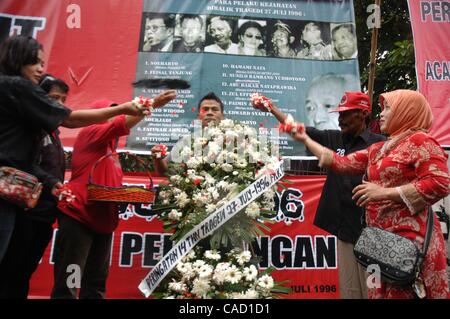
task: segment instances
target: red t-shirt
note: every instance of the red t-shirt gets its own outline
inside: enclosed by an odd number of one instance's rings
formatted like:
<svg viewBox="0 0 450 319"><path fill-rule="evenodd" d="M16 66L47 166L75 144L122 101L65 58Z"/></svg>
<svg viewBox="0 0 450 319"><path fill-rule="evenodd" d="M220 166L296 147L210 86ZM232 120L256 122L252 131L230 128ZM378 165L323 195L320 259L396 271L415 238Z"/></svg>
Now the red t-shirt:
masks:
<svg viewBox="0 0 450 319"><path fill-rule="evenodd" d="M112 152L116 149L119 136L128 135L130 131L125 124L125 115L115 117L112 121L99 124L92 125L81 130L76 139L73 150L72 157L72 176L68 186L76 198L71 202L61 201L58 206L61 212L75 219L95 231L101 233L112 233L116 228L118 224L118 208L116 204L88 201L87 196L87 186L89 175L94 164L103 156ZM117 156L111 156L102 160L97 166L92 177L92 181L96 184L113 187L118 187L122 186L123 173Z"/></svg>

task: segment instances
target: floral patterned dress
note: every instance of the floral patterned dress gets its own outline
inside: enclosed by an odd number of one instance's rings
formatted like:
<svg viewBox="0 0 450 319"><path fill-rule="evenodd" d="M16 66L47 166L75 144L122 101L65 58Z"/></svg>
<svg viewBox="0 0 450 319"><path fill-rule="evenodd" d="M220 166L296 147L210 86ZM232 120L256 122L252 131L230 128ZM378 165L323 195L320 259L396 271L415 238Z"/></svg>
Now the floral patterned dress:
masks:
<svg viewBox="0 0 450 319"><path fill-rule="evenodd" d="M335 153L327 152L323 154L322 161L332 163L332 169L341 173L354 174L366 174L368 181L387 188L396 187L400 194L403 202L396 202L389 200L370 202L366 209L366 225L382 228L413 240L422 249L426 229L427 207L448 194L450 179L447 166L447 156L437 142L424 132L409 130L387 141L371 145L368 149L356 152L344 157L340 157ZM435 216L433 232L427 254L422 268L421 275L426 287L427 298L448 298L448 285L446 271L446 265L445 244L439 224ZM410 286L401 287L382 282L381 288L369 289L369 298L415 298L415 294Z"/></svg>

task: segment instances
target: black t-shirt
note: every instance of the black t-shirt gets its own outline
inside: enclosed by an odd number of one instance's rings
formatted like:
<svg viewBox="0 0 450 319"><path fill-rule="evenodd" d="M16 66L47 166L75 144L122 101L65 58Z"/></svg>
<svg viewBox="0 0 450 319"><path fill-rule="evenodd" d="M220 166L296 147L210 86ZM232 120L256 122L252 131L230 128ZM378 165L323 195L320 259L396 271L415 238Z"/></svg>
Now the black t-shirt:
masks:
<svg viewBox="0 0 450 319"><path fill-rule="evenodd" d="M35 169L41 170L41 176L46 176L46 178L42 181L45 185L36 207L30 210L28 216L32 219L51 224L55 221L57 212L57 199L51 192L51 190L55 184L55 183L64 181L65 163L64 151L59 136L59 131L57 130L51 134L46 135L41 142L41 147L37 162L38 168L35 167Z"/></svg>
<svg viewBox="0 0 450 319"><path fill-rule="evenodd" d="M362 183L362 175L340 175L328 169L326 180L322 192L314 223L317 226L336 236L344 242L355 243L363 227L362 223L364 212L363 208L357 206L352 199L352 189ZM356 151L365 149L372 144L386 140L384 136L372 133L368 130L364 131L361 135L354 137L347 137L342 135L340 131L336 130L326 130L322 131L314 128L308 127L306 131L311 138L321 144L333 150L342 156L347 155Z"/></svg>
<svg viewBox="0 0 450 319"><path fill-rule="evenodd" d="M41 145L41 141L46 132L50 134L57 129L72 111L47 96L46 92L30 81L21 77L0 75L0 166L9 166L14 167L32 174L37 174L34 170L35 163Z"/></svg>

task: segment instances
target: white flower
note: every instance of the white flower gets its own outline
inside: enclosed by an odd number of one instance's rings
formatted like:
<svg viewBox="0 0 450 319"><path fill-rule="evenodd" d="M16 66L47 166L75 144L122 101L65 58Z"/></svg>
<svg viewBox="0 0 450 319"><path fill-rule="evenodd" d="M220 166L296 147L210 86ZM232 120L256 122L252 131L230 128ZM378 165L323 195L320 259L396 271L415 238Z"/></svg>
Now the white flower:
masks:
<svg viewBox="0 0 450 319"><path fill-rule="evenodd" d="M172 209L169 214L168 217L170 220L179 221L182 216L182 213L177 211L176 209Z"/></svg>
<svg viewBox="0 0 450 319"><path fill-rule="evenodd" d="M173 278L173 281L169 283L168 288L173 291L179 293L183 293L187 291L187 287L185 283L180 282L176 282Z"/></svg>
<svg viewBox="0 0 450 319"><path fill-rule="evenodd" d="M186 172L187 176L192 179L195 178L196 173L195 169L188 169Z"/></svg>
<svg viewBox="0 0 450 319"><path fill-rule="evenodd" d="M228 128L232 128L234 127L234 123L233 120L229 119L226 119L222 120L219 124L219 128L224 129L224 130Z"/></svg>
<svg viewBox="0 0 450 319"><path fill-rule="evenodd" d="M257 132L255 131L257 130L249 126L244 126L244 134L250 138L256 136Z"/></svg>
<svg viewBox="0 0 450 319"><path fill-rule="evenodd" d="M209 142L208 146L207 147L207 156L210 157L216 157L220 152L222 148L218 143L214 142Z"/></svg>
<svg viewBox="0 0 450 319"><path fill-rule="evenodd" d="M199 259L197 260L193 263L193 267L194 267L197 272L202 266L206 264L207 263L203 260Z"/></svg>
<svg viewBox="0 0 450 319"><path fill-rule="evenodd" d="M248 163L247 162L244 158L239 158L235 163L234 165L238 168L243 168L247 167Z"/></svg>
<svg viewBox="0 0 450 319"><path fill-rule="evenodd" d="M216 200L220 197L220 195L215 187L209 187L207 190L213 199Z"/></svg>
<svg viewBox="0 0 450 319"><path fill-rule="evenodd" d="M227 294L227 298L230 299L246 299L245 296L246 295L242 292L234 292L230 294Z"/></svg>
<svg viewBox="0 0 450 319"><path fill-rule="evenodd" d="M178 188L173 188L172 191L174 195L174 196L182 193L182 190ZM181 182L181 177L180 180Z"/></svg>
<svg viewBox="0 0 450 319"><path fill-rule="evenodd" d="M229 297L232 299L257 299L259 298L259 294L256 290L252 289L250 289L245 292L241 292L239 293L235 292L231 294L229 294Z"/></svg>
<svg viewBox="0 0 450 319"><path fill-rule="evenodd" d="M216 179L215 179L209 174L205 172L204 175L204 179L205 177L206 184L210 185L214 185L216 183Z"/></svg>
<svg viewBox="0 0 450 319"><path fill-rule="evenodd" d="M194 249L193 249L191 250L190 250L188 254L185 255L182 259L183 262L186 262L191 260L195 258L196 256Z"/></svg>
<svg viewBox="0 0 450 319"><path fill-rule="evenodd" d="M273 189L268 189L267 191L263 193L263 195L264 199L269 200L269 201L274 199L275 193Z"/></svg>
<svg viewBox="0 0 450 319"><path fill-rule="evenodd" d="M196 254L194 250L192 250L185 256L190 260L194 258L195 258Z"/></svg>
<svg viewBox="0 0 450 319"><path fill-rule="evenodd" d="M199 297L205 297L208 292L210 291L211 287L209 281L204 279L195 279L193 283L193 286L192 293Z"/></svg>
<svg viewBox="0 0 450 319"><path fill-rule="evenodd" d="M229 183L227 188L226 190L230 192L234 192L238 190L239 185L237 183L233 182L234 183Z"/></svg>
<svg viewBox="0 0 450 319"><path fill-rule="evenodd" d="M198 167L201 163L202 162L195 157L191 157L191 159L190 157L186 163L187 167L191 169L194 169Z"/></svg>
<svg viewBox="0 0 450 319"><path fill-rule="evenodd" d="M264 275L258 279L258 281L257 285L263 289L265 290L269 290L273 288L274 286L274 281L272 277L268 275Z"/></svg>
<svg viewBox="0 0 450 319"><path fill-rule="evenodd" d="M238 137L239 136L237 132L233 130L226 130L225 135L226 140L231 141L232 141Z"/></svg>
<svg viewBox="0 0 450 319"><path fill-rule="evenodd" d="M236 153L230 152L225 152L224 155L226 159L226 163L231 164L236 163L238 159L238 155Z"/></svg>
<svg viewBox="0 0 450 319"><path fill-rule="evenodd" d="M260 208L258 204L259 203L253 202L249 204L246 209L245 212L246 215L252 218L256 218L259 217L260 213Z"/></svg>
<svg viewBox="0 0 450 319"><path fill-rule="evenodd" d="M200 138L195 138L194 143L194 149L200 149L208 143L208 139L204 137L198 137Z"/></svg>
<svg viewBox="0 0 450 319"><path fill-rule="evenodd" d="M227 270L226 275L225 281L226 279L226 281L234 284L239 282L241 280L242 276L242 274L238 268L234 265L233 265Z"/></svg>
<svg viewBox="0 0 450 319"><path fill-rule="evenodd" d="M219 128L215 127L207 127L207 131L205 131L205 135L206 135L210 136L213 140L217 137L222 135L222 131Z"/></svg>
<svg viewBox="0 0 450 319"><path fill-rule="evenodd" d="M180 155L181 159L185 159L184 160L191 158L193 155L193 154L192 150L190 146L186 146L181 150Z"/></svg>
<svg viewBox="0 0 450 319"><path fill-rule="evenodd" d="M184 191L179 194L175 196L176 202L176 203L180 208L184 208L189 202L190 201L187 194Z"/></svg>
<svg viewBox="0 0 450 319"><path fill-rule="evenodd" d="M223 189L223 190L227 190L229 183L225 181L221 180L218 184L217 182L217 187Z"/></svg>
<svg viewBox="0 0 450 319"><path fill-rule="evenodd" d="M178 183L181 178L179 175L173 175L169 178L170 182L174 183Z"/></svg>
<svg viewBox="0 0 450 319"><path fill-rule="evenodd" d="M193 193L192 199L196 205L202 206L205 202L207 200L208 196L202 192L198 192L194 194Z"/></svg>
<svg viewBox="0 0 450 319"><path fill-rule="evenodd" d="M206 204L206 212L209 214L213 213L217 208L217 206L213 204Z"/></svg>
<svg viewBox="0 0 450 319"><path fill-rule="evenodd" d="M245 299L257 299L259 298L259 294L256 290L252 289L249 289L245 294Z"/></svg>
<svg viewBox="0 0 450 319"><path fill-rule="evenodd" d="M200 267L197 272L198 272L199 278L208 278L212 275L213 271L213 267L207 264L205 264Z"/></svg>
<svg viewBox="0 0 450 319"><path fill-rule="evenodd" d="M260 153L256 151L249 151L249 159L250 163L258 163L256 162L261 161L261 153Z"/></svg>
<svg viewBox="0 0 450 319"><path fill-rule="evenodd" d="M243 275L245 278L245 280L251 282L256 279L256 278L258 274L257 268L253 265L248 266L250 267L245 267L243 271Z"/></svg>
<svg viewBox="0 0 450 319"><path fill-rule="evenodd" d="M170 196L170 192L168 191L163 191L159 192L159 194L160 198L165 199L169 198Z"/></svg>
<svg viewBox="0 0 450 319"><path fill-rule="evenodd" d="M236 259L239 264L239 265L243 265L248 262L249 262L251 258L251 254L250 251L246 250L240 253L236 256Z"/></svg>
<svg viewBox="0 0 450 319"><path fill-rule="evenodd" d="M195 274L191 263L187 262L179 262L176 267L179 272L181 273L183 278L192 278Z"/></svg>
<svg viewBox="0 0 450 319"><path fill-rule="evenodd" d="M220 253L216 250L207 250L204 252L204 256L205 258L217 261L221 259L221 257Z"/></svg>
<svg viewBox="0 0 450 319"><path fill-rule="evenodd" d="M218 284L222 284L225 280L227 276L228 271L230 267L230 263L228 262L217 263L215 270L214 271L213 280Z"/></svg>
<svg viewBox="0 0 450 319"><path fill-rule="evenodd" d="M225 163L221 165L222 170L226 172L232 172L233 170L233 166L231 164Z"/></svg>

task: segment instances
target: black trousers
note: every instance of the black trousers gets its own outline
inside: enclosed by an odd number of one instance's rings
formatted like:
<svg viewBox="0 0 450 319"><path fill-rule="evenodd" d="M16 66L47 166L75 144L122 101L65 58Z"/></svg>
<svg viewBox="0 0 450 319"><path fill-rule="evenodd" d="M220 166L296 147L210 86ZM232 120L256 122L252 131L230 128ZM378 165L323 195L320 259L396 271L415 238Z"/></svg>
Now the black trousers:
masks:
<svg viewBox="0 0 450 319"><path fill-rule="evenodd" d="M58 233L56 239L54 254L54 286L51 294L51 298L58 299L76 299L79 291L79 299L103 299L105 295L111 252L112 234L103 234L97 233L76 220L64 214L58 214Z"/></svg>
<svg viewBox="0 0 450 319"><path fill-rule="evenodd" d="M27 299L29 288L29 283L32 275L37 268L46 248L52 237L53 229L51 223L35 220L26 215L26 212L21 212L16 214L14 229L5 255L0 265L0 299L8 298L17 299Z"/></svg>

